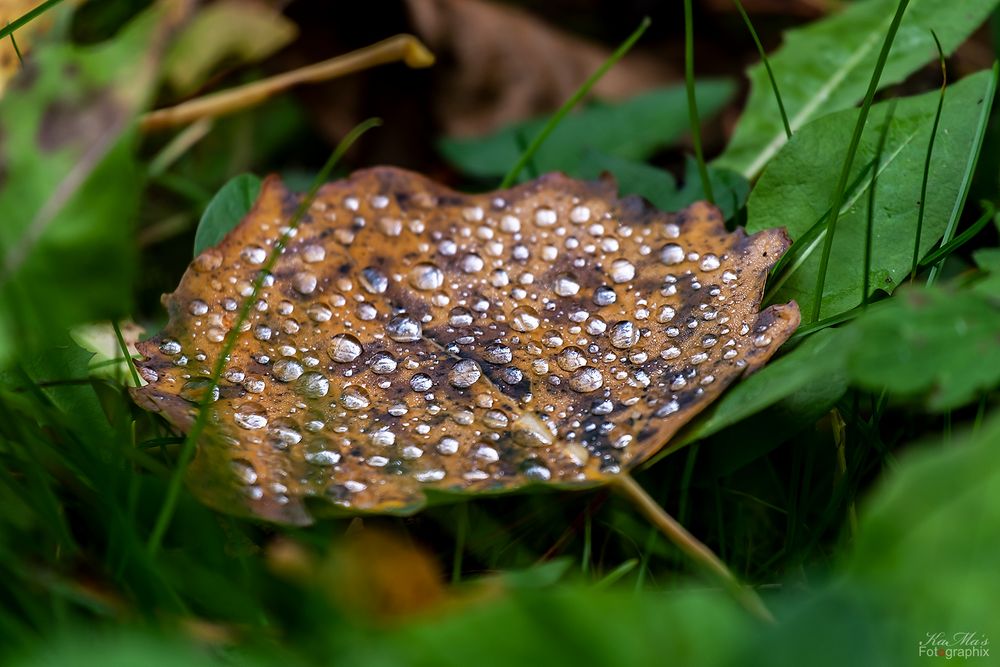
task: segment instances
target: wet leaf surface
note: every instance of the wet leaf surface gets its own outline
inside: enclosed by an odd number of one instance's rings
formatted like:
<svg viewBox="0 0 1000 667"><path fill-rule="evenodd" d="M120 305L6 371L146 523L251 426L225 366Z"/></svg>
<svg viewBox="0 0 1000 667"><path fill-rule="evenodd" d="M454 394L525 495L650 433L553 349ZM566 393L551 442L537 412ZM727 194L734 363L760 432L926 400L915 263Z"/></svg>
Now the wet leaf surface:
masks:
<svg viewBox="0 0 1000 667"><path fill-rule="evenodd" d="M407 171L376 167L323 187L269 276L229 360L189 475L193 491L214 508L285 522L308 523L307 498L323 499L351 511L408 512L426 503L426 492L501 492L539 483L581 487L606 482L656 453L679 428L741 375L760 367L799 324L794 303L757 312L767 271L789 244L782 231L726 233L719 211L701 203L676 214L658 212L637 198L618 199L611 183L578 181L554 174L506 191L464 196ZM140 371L149 384L133 392L137 401L185 431L191 427L217 355L256 274L289 221L299 199L273 178L266 180L254 209L220 244L195 258L175 292L164 299L171 319L160 336L140 344Z"/></svg>

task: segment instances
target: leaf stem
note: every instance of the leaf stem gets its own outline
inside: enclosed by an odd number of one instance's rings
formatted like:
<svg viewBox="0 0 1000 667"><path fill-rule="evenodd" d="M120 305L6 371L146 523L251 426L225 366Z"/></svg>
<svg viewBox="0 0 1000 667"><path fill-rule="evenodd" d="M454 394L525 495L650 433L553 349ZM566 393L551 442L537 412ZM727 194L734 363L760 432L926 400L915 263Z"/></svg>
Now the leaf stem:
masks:
<svg viewBox="0 0 1000 667"><path fill-rule="evenodd" d="M614 478L613 486L624 496L669 540L698 565L721 583L747 611L757 618L768 623L774 623L773 616L753 589L742 585L736 577L718 557L705 545L691 534L648 495L646 491L627 473L622 473Z"/></svg>
<svg viewBox="0 0 1000 667"><path fill-rule="evenodd" d="M502 181L499 188L506 189L515 183L519 175L551 133L568 113L589 93L591 89L604 75L615 64L629 51L647 29L652 21L646 16L637 28L574 93L552 116L545 125L532 140Z"/></svg>
<svg viewBox="0 0 1000 667"><path fill-rule="evenodd" d="M836 227L850 172L866 123L891 47L908 4L910 0L900 0L884 41L854 128L843 166L840 173L831 205L831 214L827 222L827 226L817 278L811 321L817 321L820 316L827 271Z"/></svg>
<svg viewBox="0 0 1000 667"><path fill-rule="evenodd" d="M402 34L340 56L264 79L190 100L176 106L160 109L144 114L140 120L140 128L146 132L165 129L189 123L199 119L219 117L252 107L299 84L320 82L350 74L387 63L403 60L410 68L426 68L434 63L434 55L413 35Z"/></svg>
<svg viewBox="0 0 1000 667"><path fill-rule="evenodd" d="M382 124L380 119L372 118L358 125L340 142L316 177L309 191L300 201L284 232L275 245L253 282L250 294L245 297L235 320L227 334L213 368L209 385L199 403L197 416L185 439L177 465L170 480L166 494L147 545L147 549L151 557L157 553L174 514L179 497L185 471L195 452L195 445L206 425L210 411L209 407L225 367L240 335L242 326L247 319L265 278L270 274L285 246L314 199L318 191L342 156L365 131Z"/></svg>
<svg viewBox="0 0 1000 667"><path fill-rule="evenodd" d="M714 204L715 200L702 148L700 129L700 119L695 92L694 67L693 13L691 0L684 0L685 46L685 78L690 128L692 135L692 142L705 198L709 203Z"/></svg>

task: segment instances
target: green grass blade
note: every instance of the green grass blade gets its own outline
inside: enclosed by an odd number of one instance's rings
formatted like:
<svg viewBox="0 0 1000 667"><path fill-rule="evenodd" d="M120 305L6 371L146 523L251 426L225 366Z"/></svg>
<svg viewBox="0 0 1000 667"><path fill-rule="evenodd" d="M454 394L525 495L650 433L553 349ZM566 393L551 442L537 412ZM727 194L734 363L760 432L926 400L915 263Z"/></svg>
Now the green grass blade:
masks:
<svg viewBox="0 0 1000 667"><path fill-rule="evenodd" d="M864 253L862 283L863 281L861 303L862 309L867 308L870 291L870 276L874 219L874 211L876 196L876 186L878 178L878 167L881 162L887 136L895 111L895 99L887 111L879 137L877 145L869 190ZM939 104L938 111L938 118L940 115L941 108Z"/></svg>
<svg viewBox="0 0 1000 667"><path fill-rule="evenodd" d="M920 198L912 259L911 281L915 279L918 268L922 231L925 212L925 202L932 154L945 98L947 82L947 71L944 53L940 42L936 33L931 29L931 33L937 49L942 76L942 81L939 98L929 140L925 159Z"/></svg>
<svg viewBox="0 0 1000 667"><path fill-rule="evenodd" d="M694 62L693 13L691 0L684 0L685 44L685 80L692 142L704 194L707 201L714 204L715 199L703 153L701 141L699 117L695 93Z"/></svg>
<svg viewBox="0 0 1000 667"><path fill-rule="evenodd" d="M847 182L852 164L857 151L872 103L894 39L910 0L900 0L887 33L858 116L841 173L839 177L831 207L831 214L828 220L818 274L811 321L819 320L828 265L840 210L846 191Z"/></svg>
<svg viewBox="0 0 1000 667"><path fill-rule="evenodd" d="M940 242L941 247L947 246L953 239L972 181L985 135L996 90L997 81L1000 74L1000 62L995 61L992 70L991 86L987 91L982 106L977 131L978 136L974 150L969 159L964 177L960 196L953 210ZM941 271L942 265L940 260L936 265L932 266L928 274L927 285L933 285Z"/></svg>
<svg viewBox="0 0 1000 667"><path fill-rule="evenodd" d="M29 11L0 30L0 40L14 33L14 32L62 2L64 0L46 0L46 1Z"/></svg>
<svg viewBox="0 0 1000 667"><path fill-rule="evenodd" d="M643 34L652 22L647 16L641 22L639 26L554 114L528 145L516 163L506 175L500 185L500 189L508 188L515 183L519 175L551 133L568 113L587 95L592 88L607 72L614 65L627 53Z"/></svg>
<svg viewBox="0 0 1000 667"><path fill-rule="evenodd" d="M733 0L735 5L754 41L774 94L787 139L791 139L792 132L784 104L775 78L770 63L769 59L749 16L742 4L740 0Z"/></svg>
<svg viewBox="0 0 1000 667"><path fill-rule="evenodd" d="M154 556L158 551L172 519L179 497L185 471L193 456L196 443L207 422L212 395L219 383L225 366L241 332L242 325L246 320L255 301L266 276L270 274L277 260L320 188L341 158L359 137L368 130L381 124L381 119L373 118L358 125L340 142L316 177L309 191L301 200L289 222L286 230L276 244L254 280L250 294L245 298L235 321L227 334L211 375L209 388L199 404L198 415L184 442L177 465L170 480L169 485L147 545L150 556Z"/></svg>
<svg viewBox="0 0 1000 667"><path fill-rule="evenodd" d="M927 255L919 264L920 269L926 268L940 262L974 237L992 220L996 212L994 205L988 201L984 201L980 204L984 207L984 214L958 236L948 243Z"/></svg>
<svg viewBox="0 0 1000 667"><path fill-rule="evenodd" d="M137 388L141 386L141 382L125 341L119 325L117 321L113 320L111 322L120 349L134 384Z"/></svg>

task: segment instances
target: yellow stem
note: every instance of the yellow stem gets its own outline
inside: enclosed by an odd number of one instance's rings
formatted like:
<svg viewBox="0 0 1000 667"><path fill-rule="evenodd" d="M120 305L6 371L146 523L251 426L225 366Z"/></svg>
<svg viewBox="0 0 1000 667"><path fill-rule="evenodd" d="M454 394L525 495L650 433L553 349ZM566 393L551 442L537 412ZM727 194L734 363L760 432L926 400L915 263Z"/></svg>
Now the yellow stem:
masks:
<svg viewBox="0 0 1000 667"><path fill-rule="evenodd" d="M774 623L773 616L753 589L742 585L736 577L714 552L690 533L658 504L627 472L616 476L613 486L629 500L665 536L686 555L726 587L739 603L757 618L769 623Z"/></svg>

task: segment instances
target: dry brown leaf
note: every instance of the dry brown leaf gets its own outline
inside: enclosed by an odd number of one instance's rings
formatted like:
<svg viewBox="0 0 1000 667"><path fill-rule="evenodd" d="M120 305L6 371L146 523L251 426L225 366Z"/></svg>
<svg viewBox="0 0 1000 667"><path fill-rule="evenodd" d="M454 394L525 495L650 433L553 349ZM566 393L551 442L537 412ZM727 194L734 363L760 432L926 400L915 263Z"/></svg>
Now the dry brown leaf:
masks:
<svg viewBox="0 0 1000 667"><path fill-rule="evenodd" d="M612 182L582 182L555 173L508 190L475 195L457 193L414 173L383 166L323 186L266 282L228 364L188 478L192 489L205 502L222 510L296 524L312 520L305 499L323 499L350 511L411 512L425 503L425 492L500 492L540 483L579 488L607 482L658 452L678 429L741 375L762 365L799 324L795 303L758 310L767 271L790 244L783 231L727 233L717 209L699 203L677 214L658 212L637 197L618 199ZM274 177L267 180L252 212L223 241L194 260L174 293L164 298L171 318L162 334L138 346L147 359L137 364L149 385L132 391L138 402L186 432L191 427L223 339L256 274L300 201Z"/></svg>
<svg viewBox="0 0 1000 667"><path fill-rule="evenodd" d="M433 96L437 116L447 136L474 136L493 131L501 126L555 110L579 88L580 84L607 60L612 51L547 24L532 14L512 6L481 0L408 0L406 4L417 33L441 59L439 89ZM660 60L633 53L603 76L593 89L594 95L606 99L622 99L680 75Z"/></svg>

